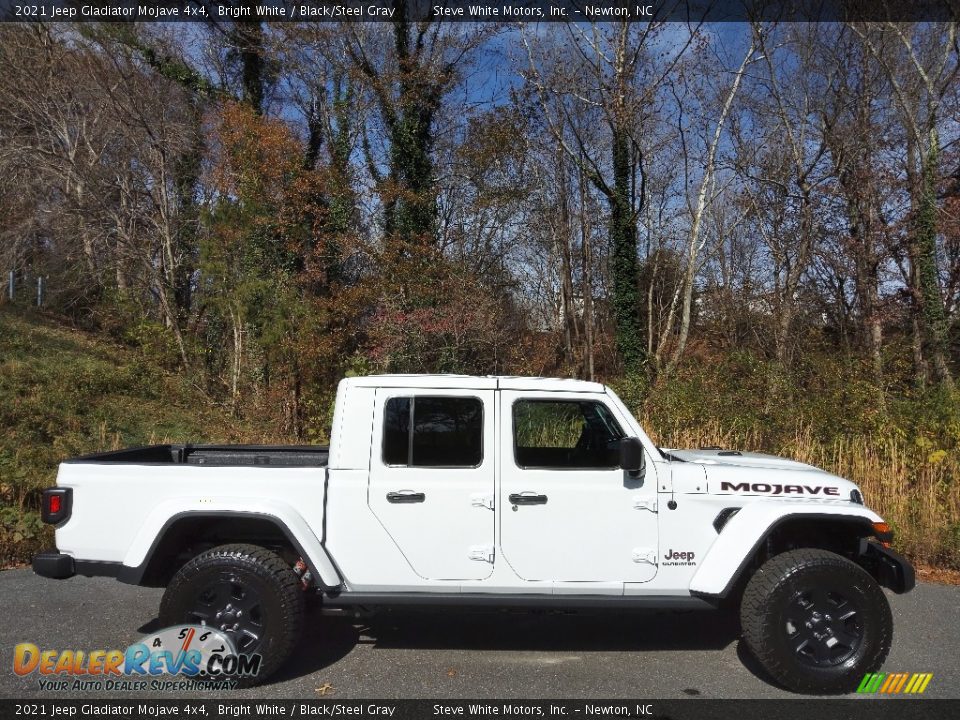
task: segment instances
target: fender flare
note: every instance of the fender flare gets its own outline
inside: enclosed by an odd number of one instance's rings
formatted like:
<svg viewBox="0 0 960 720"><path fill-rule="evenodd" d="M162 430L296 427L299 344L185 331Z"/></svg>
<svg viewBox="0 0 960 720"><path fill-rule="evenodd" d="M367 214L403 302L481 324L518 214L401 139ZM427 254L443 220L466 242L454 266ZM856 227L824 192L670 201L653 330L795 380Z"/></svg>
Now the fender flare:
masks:
<svg viewBox="0 0 960 720"><path fill-rule="evenodd" d="M117 576L122 582L140 585L151 561L167 533L174 524L184 519L201 518L222 519L227 517L262 520L270 523L278 529L304 560L319 586L326 591L341 587L342 578L326 550L305 521L293 508L274 503L268 508L260 500L256 509L241 502L232 506L216 506L208 508L180 508L172 512L167 503L160 504L150 515L130 547Z"/></svg>
<svg viewBox="0 0 960 720"><path fill-rule="evenodd" d="M709 549L703 561L691 579L689 590L694 595L720 599L727 596L763 543L774 530L785 522L801 519L855 525L862 530L862 536L873 535L872 523L883 521L875 512L863 507L825 506L814 508L799 508L792 504L770 502L749 504L743 507L723 526L719 536Z"/></svg>

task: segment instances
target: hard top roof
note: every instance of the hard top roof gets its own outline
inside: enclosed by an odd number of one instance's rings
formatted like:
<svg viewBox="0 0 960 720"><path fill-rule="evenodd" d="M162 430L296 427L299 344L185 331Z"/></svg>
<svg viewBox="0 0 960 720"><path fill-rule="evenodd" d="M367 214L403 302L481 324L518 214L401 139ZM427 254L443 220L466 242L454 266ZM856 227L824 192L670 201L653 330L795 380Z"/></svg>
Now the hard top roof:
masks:
<svg viewBox="0 0 960 720"><path fill-rule="evenodd" d="M584 392L604 392L604 386L599 383L573 379L511 376L478 376L447 374L384 374L347 378L350 384L357 387L394 387L456 389L494 389Z"/></svg>

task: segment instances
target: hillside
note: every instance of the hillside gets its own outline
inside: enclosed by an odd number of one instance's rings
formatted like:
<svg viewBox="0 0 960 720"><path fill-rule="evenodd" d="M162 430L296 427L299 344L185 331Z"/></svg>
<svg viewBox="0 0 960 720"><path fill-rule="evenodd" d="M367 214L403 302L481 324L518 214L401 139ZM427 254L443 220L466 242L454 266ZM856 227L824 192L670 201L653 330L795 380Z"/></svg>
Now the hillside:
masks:
<svg viewBox="0 0 960 720"><path fill-rule="evenodd" d="M252 441L260 439L255 429L236 421L183 378L163 370L136 350L60 324L55 318L26 313L6 306L0 308L0 471L0 567L27 559L36 549L53 541L39 519L40 490L54 483L58 461L66 457L139 444L193 441Z"/></svg>
<svg viewBox="0 0 960 720"><path fill-rule="evenodd" d="M856 383L842 378L830 387L823 378L838 374L822 366L782 410L763 416L761 404L757 373L730 363L709 363L686 371L653 391L648 399L630 398L630 387L620 388L657 441L668 447L720 446L764 451L806 461L851 479L862 487L869 503L897 529L897 547L919 562L943 569L960 569L960 459L954 401L948 399L945 411L939 404L919 399L890 399L880 422L856 403ZM26 561L37 550L52 543L52 536L39 520L40 491L54 483L58 461L66 457L127 446L167 442L284 442L267 420L243 421L232 417L190 382L187 375L167 371L144 351L65 326L59 318L0 306L0 545L0 567Z"/></svg>

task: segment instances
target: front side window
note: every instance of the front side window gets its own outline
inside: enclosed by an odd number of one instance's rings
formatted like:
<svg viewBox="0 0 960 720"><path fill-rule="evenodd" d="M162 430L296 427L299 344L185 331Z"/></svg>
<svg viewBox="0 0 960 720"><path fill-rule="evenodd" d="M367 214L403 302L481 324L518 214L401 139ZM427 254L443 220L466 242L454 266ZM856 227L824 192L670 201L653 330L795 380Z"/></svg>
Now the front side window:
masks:
<svg viewBox="0 0 960 720"><path fill-rule="evenodd" d="M387 401L384 414L383 461L386 465L421 467L475 467L481 464L483 455L483 404L478 398L413 396L391 398Z"/></svg>
<svg viewBox="0 0 960 720"><path fill-rule="evenodd" d="M606 406L596 401L520 400L513 405L513 412L515 457L517 465L523 468L588 469L611 469L619 466L619 445L624 433Z"/></svg>

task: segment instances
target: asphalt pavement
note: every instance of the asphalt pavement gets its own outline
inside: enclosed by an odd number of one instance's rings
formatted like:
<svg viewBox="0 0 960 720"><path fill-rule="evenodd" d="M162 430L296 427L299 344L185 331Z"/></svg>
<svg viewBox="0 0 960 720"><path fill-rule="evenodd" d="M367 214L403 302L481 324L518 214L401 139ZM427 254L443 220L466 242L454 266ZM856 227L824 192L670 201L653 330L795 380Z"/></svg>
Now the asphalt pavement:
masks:
<svg viewBox="0 0 960 720"><path fill-rule="evenodd" d="M359 620L309 615L304 636L291 662L264 686L229 691L229 698L320 699L393 698L771 698L792 696L772 682L746 652L729 617L714 612L575 613L442 612L425 610L386 613ZM0 698L83 698L82 693L66 696L39 689L36 674L20 678L11 671L15 644L29 641L44 649L121 650L157 628L156 613L162 591L125 585L107 578L42 579L28 570L0 571ZM893 646L883 671L934 673L924 697L960 699L960 587L921 584L906 596L889 595L896 625ZM188 693L153 693L152 697L224 697L224 693ZM129 697L152 696L141 691Z"/></svg>

